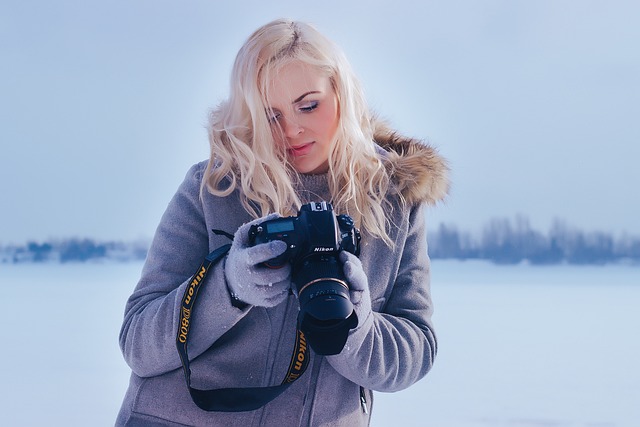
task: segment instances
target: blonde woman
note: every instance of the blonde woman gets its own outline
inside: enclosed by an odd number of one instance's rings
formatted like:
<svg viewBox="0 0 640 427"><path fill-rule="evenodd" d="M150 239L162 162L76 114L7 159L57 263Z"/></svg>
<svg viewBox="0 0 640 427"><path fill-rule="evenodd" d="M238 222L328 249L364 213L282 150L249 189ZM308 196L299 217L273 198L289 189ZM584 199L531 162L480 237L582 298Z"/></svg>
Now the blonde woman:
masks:
<svg viewBox="0 0 640 427"><path fill-rule="evenodd" d="M211 158L191 167L160 222L138 284L127 303L119 344L133 373L116 425L134 426L244 426L367 426L370 418L373 390L391 392L407 388L428 373L438 348L431 320L430 273L426 242L425 209L445 197L448 188L446 163L430 146L396 134L371 116L361 88L342 52L311 25L279 19L256 30L239 51L232 72L229 98L211 112L209 131ZM257 224L297 216L302 206L319 201L330 202L333 212L350 216L361 233L358 251L341 250L338 257L345 298L353 320L343 330L345 340L335 352L318 350L333 334L317 335L303 328L300 334L301 292L292 278L301 267L286 262L279 268L269 268L264 264L291 249L282 240L255 243L249 236ZM229 237L234 237L228 253L212 264L205 275L196 273L205 255L229 243ZM200 391L223 389L209 401ZM197 305L185 307L197 286ZM176 339L184 343L185 353L176 352Z"/></svg>

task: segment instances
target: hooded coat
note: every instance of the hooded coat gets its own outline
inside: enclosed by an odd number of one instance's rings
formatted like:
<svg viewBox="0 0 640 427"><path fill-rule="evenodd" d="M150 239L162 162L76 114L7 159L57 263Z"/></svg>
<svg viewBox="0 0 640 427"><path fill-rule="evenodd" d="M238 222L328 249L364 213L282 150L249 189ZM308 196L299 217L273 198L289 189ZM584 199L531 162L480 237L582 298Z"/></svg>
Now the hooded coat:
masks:
<svg viewBox="0 0 640 427"><path fill-rule="evenodd" d="M206 254L229 242L227 238L213 233L212 229L224 230L233 234L238 227L252 219L242 206L236 193L222 198L207 193L200 199L200 185L207 162L198 163L191 168L166 210L157 229L138 284L127 302L119 345L132 372L129 386L116 422L116 426L351 426L365 426L369 424L373 401L373 390L387 392L402 390L422 378L432 367L438 347L431 320L433 308L430 293L430 266L427 253L425 208L444 198L448 190L446 162L428 145L398 135L383 126L378 126L375 136L379 151L391 173L392 187L388 195L394 207L391 213L389 235L394 243L392 248L362 231L360 260L367 275L373 312L351 332L341 353L329 357L312 353L308 370L281 395L257 410L242 412L206 412L195 405L188 391L175 342L182 297L192 275ZM198 308L190 318L189 347L192 387L202 389L234 387L261 387L280 384L286 374L294 347L298 302L294 295L273 308L235 305L226 286L223 259L210 270L198 293ZM298 192L304 203L330 199L326 175L302 175Z"/></svg>

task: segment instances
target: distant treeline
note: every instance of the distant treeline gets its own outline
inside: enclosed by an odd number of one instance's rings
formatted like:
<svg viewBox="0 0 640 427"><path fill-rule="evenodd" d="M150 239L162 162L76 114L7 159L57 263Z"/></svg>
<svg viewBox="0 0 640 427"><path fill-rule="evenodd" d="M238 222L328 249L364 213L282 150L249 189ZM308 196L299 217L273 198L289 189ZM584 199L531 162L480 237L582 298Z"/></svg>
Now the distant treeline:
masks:
<svg viewBox="0 0 640 427"><path fill-rule="evenodd" d="M479 236L474 236L468 232L460 231L457 227L443 224L436 230L431 231L428 238L430 256L434 259L455 259L464 260L473 259L486 260L501 264L516 264L522 262L540 265L565 263L574 264L602 264L618 262L625 262L640 264L640 237L635 237L624 234L617 238L610 234L602 232L585 232L571 227L559 220L554 222L549 231L545 234L531 228L526 217L517 217L514 222L508 219L494 219L484 226Z"/></svg>
<svg viewBox="0 0 640 427"><path fill-rule="evenodd" d="M39 243L33 241L23 245L0 246L0 263L47 262L85 262L91 260L105 260L128 261L143 260L146 256L149 243L144 241L128 242L100 242L90 239L72 238Z"/></svg>
<svg viewBox="0 0 640 427"><path fill-rule="evenodd" d="M640 264L640 238L627 235L616 237L604 232L585 232L571 227L557 220L546 234L531 228L526 217L517 217L514 221L507 219L493 219L484 226L479 236L466 231L460 231L456 226L441 224L438 229L430 231L428 236L429 252L432 259L485 260L500 264L514 264L525 262L538 265L566 263L573 264L603 264L621 262ZM91 239L79 239L75 238L40 243L31 241L22 246L0 246L0 263L45 262L81 262L97 260L135 261L145 259L148 248L148 241L124 242L98 242Z"/></svg>

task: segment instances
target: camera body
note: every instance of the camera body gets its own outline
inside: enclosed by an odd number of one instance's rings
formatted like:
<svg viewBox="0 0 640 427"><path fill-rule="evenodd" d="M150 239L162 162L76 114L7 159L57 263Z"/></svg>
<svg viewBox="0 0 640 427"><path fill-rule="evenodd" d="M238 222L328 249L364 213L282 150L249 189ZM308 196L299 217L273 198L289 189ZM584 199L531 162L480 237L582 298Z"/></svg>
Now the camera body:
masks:
<svg viewBox="0 0 640 427"><path fill-rule="evenodd" d="M338 354L345 344L348 331L358 324L349 295L349 286L345 278L338 256L341 251L345 250L359 256L361 236L350 215L335 215L331 204L325 201L309 203L301 207L297 216L272 219L252 226L249 231L249 241L252 246L275 240L287 242L287 250L281 255L264 263L268 268L279 268L290 262L292 266L292 283L300 304L298 320L299 326L305 334L312 348L319 354Z"/></svg>
<svg viewBox="0 0 640 427"><path fill-rule="evenodd" d="M334 216L331 203L322 201L309 203L301 207L297 216L278 218L266 221L251 227L249 233L250 245L255 245L275 240L280 240L287 243L287 249L285 253L264 263L269 268L280 268L287 262L291 262L294 266L306 258L324 255L335 255L343 250L359 255L360 232L355 228L352 218L347 215Z"/></svg>

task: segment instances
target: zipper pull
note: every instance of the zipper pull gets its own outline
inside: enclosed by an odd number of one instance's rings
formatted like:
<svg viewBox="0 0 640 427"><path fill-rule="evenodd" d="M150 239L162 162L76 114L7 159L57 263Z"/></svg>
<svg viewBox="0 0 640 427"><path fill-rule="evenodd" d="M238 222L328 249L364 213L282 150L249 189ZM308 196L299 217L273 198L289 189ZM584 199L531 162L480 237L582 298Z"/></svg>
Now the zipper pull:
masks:
<svg viewBox="0 0 640 427"><path fill-rule="evenodd" d="M369 414L365 395L365 391L363 387L361 385L360 388L360 400L362 409L365 414Z"/></svg>

